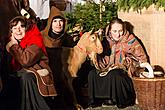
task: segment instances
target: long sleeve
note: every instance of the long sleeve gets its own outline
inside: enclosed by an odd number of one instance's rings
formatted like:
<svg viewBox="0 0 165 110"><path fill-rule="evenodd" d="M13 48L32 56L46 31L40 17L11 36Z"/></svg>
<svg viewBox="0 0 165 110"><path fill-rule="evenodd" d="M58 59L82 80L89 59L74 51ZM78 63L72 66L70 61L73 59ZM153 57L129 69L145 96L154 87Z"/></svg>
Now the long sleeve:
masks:
<svg viewBox="0 0 165 110"><path fill-rule="evenodd" d="M131 57L133 57L139 61L140 63L147 62L147 56L145 52L143 47L142 46L136 38L132 37L133 38L128 41L128 45L131 45L127 47L131 47L128 49L127 55L130 54L134 55Z"/></svg>
<svg viewBox="0 0 165 110"><path fill-rule="evenodd" d="M10 52L13 57L24 67L28 67L33 65L38 61L40 60L42 54L42 50L36 45L31 45L26 47L28 48L22 49L18 44L14 44L14 45L10 47Z"/></svg>
<svg viewBox="0 0 165 110"><path fill-rule="evenodd" d="M138 75L139 73L137 66L138 67L139 67L141 63L147 62L148 61L147 56L147 55L144 49L140 43L137 38L136 38L132 35L131 34L125 43L124 43L125 45L123 47L123 53L125 54L123 59L122 64L127 68L128 72L129 75L131 76Z"/></svg>
<svg viewBox="0 0 165 110"><path fill-rule="evenodd" d="M103 49L103 53L102 53L98 55L97 56L97 63L96 61L97 64L95 65L98 65L98 68L103 71L105 71L109 66L111 64L110 59L111 51L109 43L105 37L104 36L102 43Z"/></svg>

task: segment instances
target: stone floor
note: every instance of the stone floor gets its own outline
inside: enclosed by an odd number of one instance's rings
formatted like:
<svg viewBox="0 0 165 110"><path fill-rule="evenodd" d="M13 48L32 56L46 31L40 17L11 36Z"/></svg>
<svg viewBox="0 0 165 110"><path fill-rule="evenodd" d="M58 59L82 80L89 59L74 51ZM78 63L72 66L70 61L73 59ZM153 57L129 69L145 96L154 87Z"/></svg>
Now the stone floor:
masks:
<svg viewBox="0 0 165 110"><path fill-rule="evenodd" d="M121 109L120 109L116 106L101 107L91 108L87 108L84 110L140 110L139 106L137 105L133 105L135 106L131 106Z"/></svg>

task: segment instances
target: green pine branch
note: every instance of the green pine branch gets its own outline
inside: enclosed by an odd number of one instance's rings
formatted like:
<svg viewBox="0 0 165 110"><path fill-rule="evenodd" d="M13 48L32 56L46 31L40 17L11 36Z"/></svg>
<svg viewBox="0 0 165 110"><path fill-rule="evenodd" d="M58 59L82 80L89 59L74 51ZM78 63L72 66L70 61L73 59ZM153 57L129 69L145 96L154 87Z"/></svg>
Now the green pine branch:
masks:
<svg viewBox="0 0 165 110"><path fill-rule="evenodd" d="M158 7L157 8L161 7L165 8L165 0L117 0L116 5L117 3L118 9L118 10L129 11L130 7L131 8L135 11L140 10L144 8L147 8L153 4L154 4Z"/></svg>

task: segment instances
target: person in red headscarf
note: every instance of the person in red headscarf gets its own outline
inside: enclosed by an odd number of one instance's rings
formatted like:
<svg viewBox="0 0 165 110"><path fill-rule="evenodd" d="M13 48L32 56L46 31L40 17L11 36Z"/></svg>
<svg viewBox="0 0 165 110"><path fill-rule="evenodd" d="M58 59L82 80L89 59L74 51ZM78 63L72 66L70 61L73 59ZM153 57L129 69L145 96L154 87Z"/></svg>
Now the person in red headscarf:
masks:
<svg viewBox="0 0 165 110"><path fill-rule="evenodd" d="M56 91L54 85L54 83L51 70L48 65L48 59L45 47L43 41L42 36L36 25L32 23L29 23L28 20L21 16L17 16L10 21L9 25L10 29L10 34L9 32L10 37L10 41L7 43L6 48L9 53L13 56L12 63L13 71L15 71L20 78L21 94L21 105L20 109L23 110L50 110L50 107L49 107L44 99L44 97L49 96L57 96Z"/></svg>

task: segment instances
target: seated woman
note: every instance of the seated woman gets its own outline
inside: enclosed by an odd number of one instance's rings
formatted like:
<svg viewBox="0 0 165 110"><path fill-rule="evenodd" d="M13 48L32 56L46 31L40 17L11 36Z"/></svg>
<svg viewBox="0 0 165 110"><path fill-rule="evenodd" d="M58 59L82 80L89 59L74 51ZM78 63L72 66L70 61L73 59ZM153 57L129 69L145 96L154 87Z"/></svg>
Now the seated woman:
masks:
<svg viewBox="0 0 165 110"><path fill-rule="evenodd" d="M36 25L28 22L26 21L28 20L21 16L17 16L10 21L9 25L10 29L10 33L9 34L10 40L7 44L6 47L7 51L13 56L12 64L13 72L16 72L19 77L20 77L21 97L21 101L20 110L50 110L49 106L47 104L44 99L44 97L51 96L56 96L56 91L54 85L54 83L51 71L48 65L48 60L46 51L41 34L38 29Z"/></svg>
<svg viewBox="0 0 165 110"><path fill-rule="evenodd" d="M144 50L134 35L129 33L126 29L124 23L121 19L117 18L113 18L110 22L106 29L106 36L102 43L104 48L104 50L102 54L98 55L97 60L95 64L97 69L90 71L88 78L90 105L94 106L98 104L107 105L117 105L117 107L122 108L136 104L135 103L135 99L136 97L131 77L135 72L137 66L138 68L141 63L147 62L147 56Z"/></svg>

